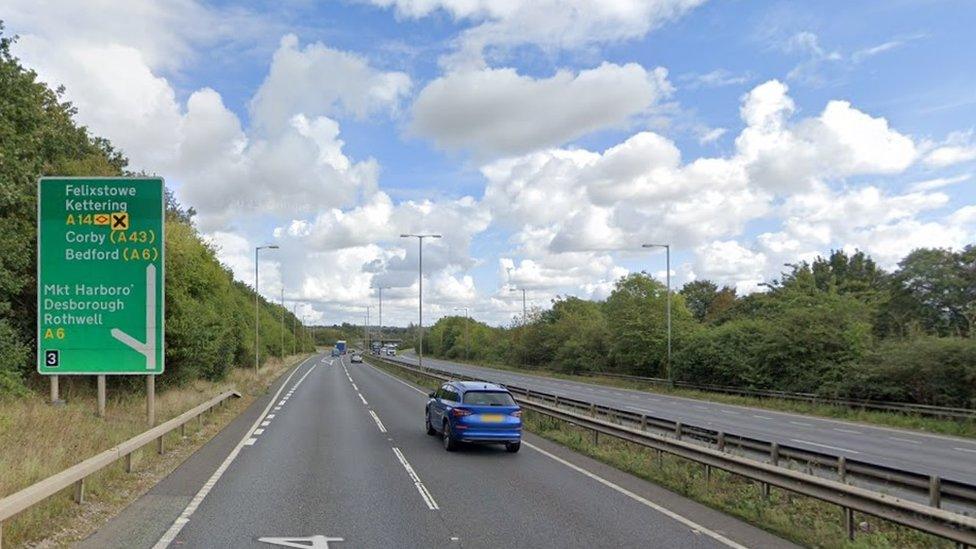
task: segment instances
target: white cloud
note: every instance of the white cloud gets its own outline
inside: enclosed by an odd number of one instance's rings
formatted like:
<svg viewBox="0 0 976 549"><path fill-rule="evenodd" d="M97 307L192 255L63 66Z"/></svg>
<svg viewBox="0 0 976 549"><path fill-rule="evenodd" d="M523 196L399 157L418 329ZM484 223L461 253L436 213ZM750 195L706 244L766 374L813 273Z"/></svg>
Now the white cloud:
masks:
<svg viewBox="0 0 976 549"><path fill-rule="evenodd" d="M623 65L606 63L576 74L562 69L551 77L539 79L521 75L511 68L455 71L432 81L420 93L413 107L412 132L430 139L444 149L469 149L481 156L522 154L541 147L558 145L596 130L625 126L634 115L645 112L672 91L665 69L659 68L649 71L634 63Z"/></svg>
<svg viewBox="0 0 976 549"><path fill-rule="evenodd" d="M830 101L818 117L804 119L794 124L788 123L795 108L784 84L774 80L759 86L744 96L741 112L747 126L736 139L737 152L748 163L751 175L762 186L772 189L803 189L820 180L872 173L899 173L913 163L919 154L911 138L890 129L885 118L875 118L856 109L847 101Z"/></svg>
<svg viewBox="0 0 976 549"><path fill-rule="evenodd" d="M932 167L941 168L957 164L968 162L976 159L976 142L973 130L962 132L953 132L944 141L927 153L924 159L925 164Z"/></svg>
<svg viewBox="0 0 976 549"><path fill-rule="evenodd" d="M282 38L273 58L269 72L250 103L250 111L256 127L273 135L283 129L292 117L299 114L309 117L347 113L360 117L376 111L395 111L401 98L411 91L411 79L406 73L394 71L384 72L373 67L362 57L328 47L321 43L313 43L299 49L299 39L290 33Z"/></svg>
<svg viewBox="0 0 976 549"><path fill-rule="evenodd" d="M703 128L699 133L698 140L700 145L704 145L712 143L716 141L726 134L728 130L725 128L718 127L720 128Z"/></svg>
<svg viewBox="0 0 976 549"><path fill-rule="evenodd" d="M934 190L950 186L971 179L972 174L961 174L961 175L949 177L941 177L924 180L913 183L908 186L909 190L914 192Z"/></svg>
<svg viewBox="0 0 976 549"><path fill-rule="evenodd" d="M572 49L642 37L655 28L686 13L705 0L394 0L372 0L372 4L384 7L395 7L398 15L410 18L422 18L442 10L457 21L469 21L475 24L463 31L457 39L459 51L447 62L454 66L483 67L485 49L506 50L522 45L531 44L547 50Z"/></svg>
<svg viewBox="0 0 976 549"><path fill-rule="evenodd" d="M747 74L737 74L732 72L727 69L720 68L706 73L688 73L680 75L679 80L685 85L683 86L690 89L705 88L713 88L745 84L752 78Z"/></svg>
<svg viewBox="0 0 976 549"><path fill-rule="evenodd" d="M497 220L517 230L512 240L523 259L544 265L556 258L584 263L598 257L638 249L643 241L668 241L678 250L694 249L696 258L689 276L706 276L751 292L762 282L778 276L784 262L811 258L833 247L855 246L876 254L885 266L902 257L894 251L919 241L910 231L915 228L935 243L958 246L965 231L957 219L968 219L968 213L959 213L956 220L921 220L949 204L946 194L921 192L892 195L875 186L835 189L853 175L882 175L903 173L919 157L914 140L890 128L885 119L873 117L842 101L830 101L819 115L794 120L795 105L784 84L771 80L744 95L740 113L746 125L735 141L735 150L730 156L683 161L677 145L661 135L643 131L603 151L551 149L493 162L481 169L488 182L484 198ZM750 242L744 234L748 223L762 219L782 222L781 230L766 232ZM586 286L561 276L549 276L552 287ZM554 274L569 272L563 264ZM936 227L949 227L939 235Z"/></svg>
<svg viewBox="0 0 976 549"><path fill-rule="evenodd" d="M748 249L735 240L722 241L718 240L700 246L695 249L694 273L696 277L709 279L721 284L733 284L739 293L749 293L757 290L766 278L769 268L768 261L765 254Z"/></svg>

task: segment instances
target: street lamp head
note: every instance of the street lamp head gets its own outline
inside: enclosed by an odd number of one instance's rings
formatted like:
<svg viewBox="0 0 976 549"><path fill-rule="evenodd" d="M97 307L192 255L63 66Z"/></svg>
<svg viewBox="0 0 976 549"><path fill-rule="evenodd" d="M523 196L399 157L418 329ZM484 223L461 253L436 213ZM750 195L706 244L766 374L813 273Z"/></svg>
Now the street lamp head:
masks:
<svg viewBox="0 0 976 549"><path fill-rule="evenodd" d="M642 247L645 248L663 247L667 247L669 245L667 244L662 244L648 243L650 244L645 243L647 244L642 244Z"/></svg>
<svg viewBox="0 0 976 549"><path fill-rule="evenodd" d="M402 238L406 238L411 237L416 235L406 234L401 234L400 237Z"/></svg>

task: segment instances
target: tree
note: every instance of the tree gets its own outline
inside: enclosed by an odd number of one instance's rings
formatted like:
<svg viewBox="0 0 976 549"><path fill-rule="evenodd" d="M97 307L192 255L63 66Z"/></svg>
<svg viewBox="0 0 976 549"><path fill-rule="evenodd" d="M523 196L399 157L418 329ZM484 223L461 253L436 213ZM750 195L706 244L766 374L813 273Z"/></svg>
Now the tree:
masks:
<svg viewBox="0 0 976 549"><path fill-rule="evenodd" d="M0 21L0 337L4 342L0 358L0 392L18 385L24 374L33 370L36 288L35 270L36 190L37 179L44 175L120 175L126 165L126 159L105 140L90 136L85 128L74 123L75 107L62 99L63 89L52 90L38 80L35 72L23 67L9 50L16 37L5 36Z"/></svg>
<svg viewBox="0 0 976 549"><path fill-rule="evenodd" d="M899 268L892 276L890 283L891 298L882 309L882 322L881 331L886 335L907 336L912 334L912 326L916 326L923 333L945 336L967 336L972 332L973 304L976 300L976 248L969 246L960 252L944 249L917 249L908 254L899 264Z"/></svg>
<svg viewBox="0 0 976 549"><path fill-rule="evenodd" d="M667 292L665 286L645 273L633 273L618 280L604 307L610 334L609 352L612 364L617 370L648 375L663 375L667 356L666 305ZM695 330L697 325L681 294L672 294L671 299L673 346L680 346L683 339Z"/></svg>
<svg viewBox="0 0 976 549"><path fill-rule="evenodd" d="M696 320L703 322L711 305L718 295L718 287L715 283L708 280L703 279L701 280L695 280L687 283L681 288L680 292L684 297L688 308Z"/></svg>
<svg viewBox="0 0 976 549"><path fill-rule="evenodd" d="M690 282L685 284L680 291L685 300L687 307L697 321L702 322L711 320L719 315L733 304L736 298L736 293L734 289L727 286L720 288L713 282L704 279Z"/></svg>

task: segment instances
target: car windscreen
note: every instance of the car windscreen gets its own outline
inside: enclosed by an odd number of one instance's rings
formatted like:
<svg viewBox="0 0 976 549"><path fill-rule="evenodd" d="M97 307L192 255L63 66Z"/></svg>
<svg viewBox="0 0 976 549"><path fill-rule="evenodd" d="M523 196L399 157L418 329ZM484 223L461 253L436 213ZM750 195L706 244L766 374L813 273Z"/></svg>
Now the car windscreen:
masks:
<svg viewBox="0 0 976 549"><path fill-rule="evenodd" d="M515 406L516 404L509 393L501 391L469 391L464 394L463 401L466 404L485 406Z"/></svg>

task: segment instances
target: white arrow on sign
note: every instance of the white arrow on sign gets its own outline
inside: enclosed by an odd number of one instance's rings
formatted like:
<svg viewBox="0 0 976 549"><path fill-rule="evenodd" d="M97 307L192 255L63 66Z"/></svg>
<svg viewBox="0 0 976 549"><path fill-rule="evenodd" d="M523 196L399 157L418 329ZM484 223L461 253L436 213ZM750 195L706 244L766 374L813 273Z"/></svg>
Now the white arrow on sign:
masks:
<svg viewBox="0 0 976 549"><path fill-rule="evenodd" d="M328 537L321 535L306 537L262 537L257 541L280 546L307 549L328 549L330 542L343 542L344 538Z"/></svg>
<svg viewBox="0 0 976 549"><path fill-rule="evenodd" d="M146 369L151 371L156 369L156 352L157 348L155 323L156 317L156 268L152 263L146 266L146 343L141 342L118 328L111 328L111 335L146 357Z"/></svg>

